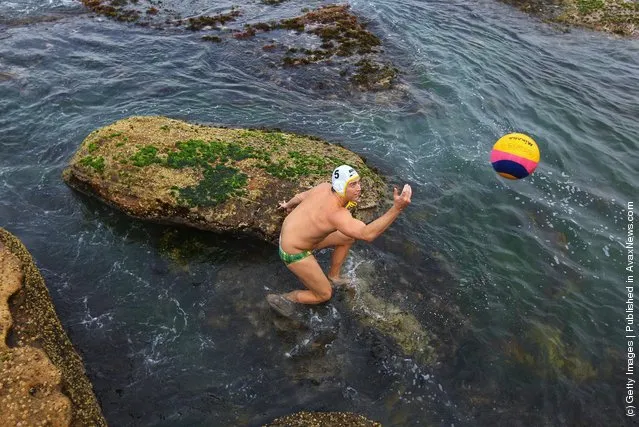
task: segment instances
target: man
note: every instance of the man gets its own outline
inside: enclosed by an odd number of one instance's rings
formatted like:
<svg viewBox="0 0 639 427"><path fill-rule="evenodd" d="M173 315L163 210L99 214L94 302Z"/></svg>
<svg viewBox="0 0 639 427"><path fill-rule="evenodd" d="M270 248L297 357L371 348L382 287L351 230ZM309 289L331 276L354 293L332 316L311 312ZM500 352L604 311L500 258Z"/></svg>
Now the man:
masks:
<svg viewBox="0 0 639 427"><path fill-rule="evenodd" d="M400 196L394 188L394 204L385 214L368 224L353 218L346 206L359 200L361 192L360 177L354 169L347 165L341 165L333 171L332 184L322 183L307 191L297 194L289 202L280 202L280 208L289 212L282 225L279 247L280 256L290 270L300 279L307 289L303 290L296 290L286 294L268 294L267 299L270 306L281 314L288 317L295 312L295 303L308 304L318 304L329 300L332 296L331 282L336 285L347 282L340 277L340 269L354 240L372 241L384 232L410 203L412 190L409 184L405 184ZM327 278L311 251L327 247L334 247L331 259L331 265Z"/></svg>

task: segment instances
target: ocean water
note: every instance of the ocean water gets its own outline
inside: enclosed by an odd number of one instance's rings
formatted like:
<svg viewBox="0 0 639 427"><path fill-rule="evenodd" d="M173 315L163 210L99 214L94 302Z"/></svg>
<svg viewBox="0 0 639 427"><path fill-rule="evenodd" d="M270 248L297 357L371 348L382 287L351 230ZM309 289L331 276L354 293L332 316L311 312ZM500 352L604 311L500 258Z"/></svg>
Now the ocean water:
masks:
<svg viewBox="0 0 639 427"><path fill-rule="evenodd" d="M61 319L84 362L110 426L260 425L297 410L355 411L389 426L436 425L622 425L631 421L625 414L628 351L626 333L628 203L638 203L639 42L584 30L560 31L497 1L351 1L351 8L382 40L385 57L400 70L399 88L389 93L363 93L345 88L326 89L316 83L324 68L284 69L260 48L268 39L295 37L285 32L251 40L202 41L201 34L169 26L143 27L96 17L72 0L30 0L0 2L0 225L19 237L32 253L45 278ZM318 136L361 154L393 183L413 186L413 203L387 232L372 244L356 243L345 266L347 275L378 298L414 316L437 339L439 363L425 364L401 351L392 338L366 326L338 294L329 305L312 309L310 327L297 329L275 317L263 300L266 293L292 290L298 285L270 245L246 239L139 222L66 187L60 174L84 138L96 128L131 115L163 115L198 123L274 128ZM514 182L497 177L489 163L490 148L499 137L510 132L527 132L540 146L541 162L533 176ZM289 1L277 6L247 2L242 22L285 18L324 3ZM180 0L164 6L181 16L227 12L234 3ZM317 257L326 267L330 254L322 251Z"/></svg>

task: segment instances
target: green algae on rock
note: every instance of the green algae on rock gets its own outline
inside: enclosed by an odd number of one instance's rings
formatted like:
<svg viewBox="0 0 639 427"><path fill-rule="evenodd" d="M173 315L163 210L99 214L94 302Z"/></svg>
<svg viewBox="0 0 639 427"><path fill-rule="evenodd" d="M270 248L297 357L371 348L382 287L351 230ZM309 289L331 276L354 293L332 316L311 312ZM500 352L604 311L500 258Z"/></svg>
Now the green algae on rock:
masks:
<svg viewBox="0 0 639 427"><path fill-rule="evenodd" d="M230 12L224 14L220 14L212 16L202 16L189 18L187 21L188 23L187 29L194 31L198 31L204 28L217 29L218 24L224 25L228 22L234 21L242 13L237 9L233 7Z"/></svg>
<svg viewBox="0 0 639 427"><path fill-rule="evenodd" d="M132 23L142 26L148 26L152 25L157 27L176 26L184 26L187 30L198 31L204 29L218 29L218 24L223 25L236 19L241 14L238 8L234 6L226 13L221 13L214 15L204 15L191 17L183 20L180 15L167 7L161 1L149 0L80 0L85 6L94 13L116 21Z"/></svg>
<svg viewBox="0 0 639 427"><path fill-rule="evenodd" d="M363 326L371 328L392 339L406 356L411 357L420 363L427 365L432 365L440 361L443 355L438 352L440 344L436 335L428 331L413 314L375 295L371 290L371 283L365 277L371 278L375 276L375 271L370 263L362 263L359 267L357 286L353 288L347 289L345 303L358 319Z"/></svg>
<svg viewBox="0 0 639 427"><path fill-rule="evenodd" d="M540 17L545 21L588 28L594 30L604 31L627 37L639 37L639 3L635 1L617 0L501 0L519 8L524 11Z"/></svg>
<svg viewBox="0 0 639 427"><path fill-rule="evenodd" d="M140 11L123 7L128 4L126 0L80 0L84 5L95 13L118 21L129 22L136 22L140 19L141 15Z"/></svg>
<svg viewBox="0 0 639 427"><path fill-rule="evenodd" d="M245 232L275 243L284 214L278 207L280 202L321 182L329 181L333 169L340 164L350 164L359 171L365 191L354 214L365 220L369 219L383 198L388 197L385 182L360 157L340 146L328 143L317 138L270 130L252 130L202 126L162 117L130 117L92 132L84 141L63 174L64 180L72 187L97 197L134 217L165 223L180 224L217 232Z"/></svg>
<svg viewBox="0 0 639 427"><path fill-rule="evenodd" d="M573 25L577 25L596 30L600 30L613 33L624 36L639 37L639 5L636 1L616 0L565 0L563 12L557 19L559 22Z"/></svg>
<svg viewBox="0 0 639 427"><path fill-rule="evenodd" d="M509 341L505 346L505 351L510 359L531 369L537 375L545 379L557 378L563 376L573 381L580 382L588 381L597 377L598 373L591 363L581 358L577 350L565 342L562 332L556 327L543 324L535 324L526 334L525 346L514 340ZM530 349L529 353L526 349Z"/></svg>
<svg viewBox="0 0 639 427"><path fill-rule="evenodd" d="M351 77L351 81L361 89L383 89L390 88L398 73L397 68L393 67L389 64L381 64L373 62L367 59L363 59L355 64L357 68L355 72Z"/></svg>
<svg viewBox="0 0 639 427"><path fill-rule="evenodd" d="M294 67L323 62L344 62L341 76L350 75L350 81L361 90L381 90L393 88L399 70L391 65L380 61L376 56L381 53L381 39L366 29L367 25L350 12L350 6L330 4L307 12L300 16L282 20L275 24L271 25L263 23L248 25L243 38L255 35L257 30L268 31L284 29L316 36L321 40L320 48L312 49L289 46L285 49L283 64L289 67ZM343 59L353 57L360 60L350 66Z"/></svg>
<svg viewBox="0 0 639 427"><path fill-rule="evenodd" d="M26 248L15 236L0 227L0 328L3 332L0 344L0 417L5 423L16 425L42 425L102 426L106 424L91 385L86 375L82 360L75 350L58 319L45 283ZM9 328L11 345L7 346L4 339ZM6 316L6 298L11 297L8 304L10 318Z"/></svg>

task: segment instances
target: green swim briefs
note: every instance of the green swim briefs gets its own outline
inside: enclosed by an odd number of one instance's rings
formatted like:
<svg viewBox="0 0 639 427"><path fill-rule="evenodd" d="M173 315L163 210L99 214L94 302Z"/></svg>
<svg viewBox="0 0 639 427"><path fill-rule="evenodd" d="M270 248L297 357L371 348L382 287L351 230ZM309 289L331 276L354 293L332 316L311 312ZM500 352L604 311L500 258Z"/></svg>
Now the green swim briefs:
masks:
<svg viewBox="0 0 639 427"><path fill-rule="evenodd" d="M279 249L279 255L283 262L287 265L294 263L303 259L313 254L312 253L312 252L308 250L297 254L289 254L284 251L280 244Z"/></svg>

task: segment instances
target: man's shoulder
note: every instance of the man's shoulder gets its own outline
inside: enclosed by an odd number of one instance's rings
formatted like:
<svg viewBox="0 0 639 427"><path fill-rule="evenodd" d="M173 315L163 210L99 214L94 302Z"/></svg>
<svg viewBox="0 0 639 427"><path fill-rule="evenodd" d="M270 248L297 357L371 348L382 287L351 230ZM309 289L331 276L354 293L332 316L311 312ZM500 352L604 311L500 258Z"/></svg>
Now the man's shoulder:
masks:
<svg viewBox="0 0 639 427"><path fill-rule="evenodd" d="M308 190L309 195L310 194L317 194L321 193L323 194L330 190L331 186L331 184L326 182L324 182L315 186Z"/></svg>
<svg viewBox="0 0 639 427"><path fill-rule="evenodd" d="M327 214L327 218L332 222L336 221L343 220L346 218L352 218L352 215L350 211L344 207L336 206L335 208L331 207L331 208Z"/></svg>

